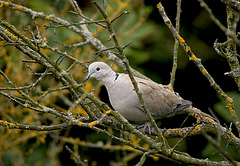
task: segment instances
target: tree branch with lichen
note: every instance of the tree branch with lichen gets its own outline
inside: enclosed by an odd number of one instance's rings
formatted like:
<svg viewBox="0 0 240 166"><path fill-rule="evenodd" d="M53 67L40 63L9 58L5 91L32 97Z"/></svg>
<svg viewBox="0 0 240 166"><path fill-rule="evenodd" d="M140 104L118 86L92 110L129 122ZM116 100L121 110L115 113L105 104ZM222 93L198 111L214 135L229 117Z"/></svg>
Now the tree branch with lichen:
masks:
<svg viewBox="0 0 240 166"><path fill-rule="evenodd" d="M114 139L120 145L115 145L108 142L102 145L97 143L92 143L85 140L81 142L78 137L74 139L63 136L57 136L57 142L64 142L69 143L75 146L82 146L106 149L115 151L119 150L135 152L131 155L126 155L122 160L127 160L141 154L142 156L137 165L142 165L148 156L160 157L174 162L187 164L204 165L232 165L229 160L218 162L195 158L189 155L176 150L175 147L179 145L186 137L200 134L204 131L219 135L226 142L235 146L239 150L239 139L230 130L216 122L210 118L196 115L197 123L190 127L177 128L171 129L162 129L157 126L149 111L144 103L133 75L148 79L131 68L123 50L132 42L122 47L118 35L111 24L127 13L125 9L113 18L110 18L104 4L102 8L98 3L93 2L101 14L103 18L102 20L94 20L85 16L77 4L75 0L69 0L75 11L74 13L80 21L75 23L71 23L52 14L48 15L17 4L7 2L0 0L0 7L25 13L33 17L50 22L45 26L45 30L64 28L79 36L83 41L68 45L67 43L55 42L66 49L69 48L86 47L90 46L94 48L93 56L85 60L80 60L68 53L48 44L41 35L41 31L35 21L34 25L38 34L28 28L26 34L3 19L0 20L0 36L4 43L0 45L2 47L10 46L17 48L20 52L24 53L27 59L22 59L22 63L28 64L27 70L31 70L31 74L36 77L31 81L26 84L20 85L7 75L5 70L0 70L1 78L0 96L8 101L14 102L19 107L26 110L29 114L37 112L39 116L46 116L53 121L51 125L38 124L23 122L19 123L12 119L0 120L0 126L10 129L14 129L42 131L48 131L61 130L77 126L90 129L96 133L101 133L107 136L109 140ZM86 69L87 64L99 58L107 58L127 71L131 79L142 106L147 113L153 123L155 128L151 130L152 136L149 136L137 130L135 125L130 124L122 115L112 109L105 103L83 89L85 83L80 79L81 84L77 83L76 79L73 75L74 67L79 69L76 71ZM176 41L183 45L189 56L189 59L195 62L202 72L226 100L230 109L234 109L231 104L230 98L226 95L214 81L206 70L201 64L200 60L193 53L183 39L176 30L174 34ZM107 47L96 37L90 32L87 26L91 24L102 27L108 30L110 38L114 45ZM55 107L51 102L53 97L58 97L68 91L70 97L67 108ZM177 137L183 138L172 148L168 146L167 138L172 138ZM51 85L50 77L59 82L52 87L50 86L43 90L41 84L49 81L49 85ZM125 132L123 137L117 132L113 132L109 129L122 130ZM71 64L66 69L62 65L65 60L69 60ZM31 68L32 64L36 64L42 67L41 73L36 68ZM80 163L80 157L69 149L69 151ZM49 56L49 52L53 53L58 56L55 59ZM85 114L75 113L79 109L83 109ZM137 137L138 141L128 138L131 136ZM178 14L180 14L180 4L178 4ZM171 80L173 86L174 79ZM176 70L175 66L172 70ZM237 119L234 124L237 124ZM47 105L48 100L50 101Z"/></svg>
<svg viewBox="0 0 240 166"><path fill-rule="evenodd" d="M196 57L196 56L192 51L185 41L179 34L173 26L170 20L167 16L165 12L164 8L160 2L157 7L165 23L172 33L175 39L177 39L187 54L189 58L190 61L193 61L202 73L207 79L210 83L210 84L220 95L226 102L228 108L232 116L234 123L235 124L239 134L240 136L240 125L239 118L237 117L233 103L234 102L233 99L228 96L215 81L211 75L210 75L206 69L202 64L200 59Z"/></svg>

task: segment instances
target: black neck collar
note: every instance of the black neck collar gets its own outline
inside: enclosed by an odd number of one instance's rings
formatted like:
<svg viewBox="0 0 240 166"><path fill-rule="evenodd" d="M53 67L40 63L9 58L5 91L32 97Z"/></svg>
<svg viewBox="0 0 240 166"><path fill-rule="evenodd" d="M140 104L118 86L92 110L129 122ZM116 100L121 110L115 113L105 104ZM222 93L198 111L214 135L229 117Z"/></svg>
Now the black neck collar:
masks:
<svg viewBox="0 0 240 166"><path fill-rule="evenodd" d="M115 76L114 82L118 79L119 75L119 73L116 73L116 78Z"/></svg>

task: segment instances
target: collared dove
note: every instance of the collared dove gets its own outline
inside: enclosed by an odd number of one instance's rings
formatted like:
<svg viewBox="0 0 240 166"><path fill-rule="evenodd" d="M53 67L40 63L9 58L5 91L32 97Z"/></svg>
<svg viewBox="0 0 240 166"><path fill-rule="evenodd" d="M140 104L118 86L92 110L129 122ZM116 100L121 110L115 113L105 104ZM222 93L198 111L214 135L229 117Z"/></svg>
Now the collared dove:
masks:
<svg viewBox="0 0 240 166"><path fill-rule="evenodd" d="M95 78L104 84L107 90L111 105L117 111L124 117L129 121L134 122L144 122L149 121L146 114L142 108L139 100L128 74L114 72L106 63L100 62L95 62L90 64L88 68L88 74L86 80L93 77ZM211 116L200 111L194 111L194 109L189 109L192 104L189 100L184 100L179 97L173 92L163 87L163 85L154 82L150 80L147 80L136 77L134 77L138 85L139 90L142 94L143 99L153 118L158 119L170 117L176 114L181 114L189 112L198 113Z"/></svg>

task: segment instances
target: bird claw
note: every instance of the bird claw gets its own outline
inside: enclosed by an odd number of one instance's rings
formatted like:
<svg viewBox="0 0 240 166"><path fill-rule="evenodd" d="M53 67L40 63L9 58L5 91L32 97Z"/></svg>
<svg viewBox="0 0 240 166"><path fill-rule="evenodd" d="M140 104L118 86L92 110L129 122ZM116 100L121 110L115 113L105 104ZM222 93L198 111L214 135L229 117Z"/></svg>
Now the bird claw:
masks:
<svg viewBox="0 0 240 166"><path fill-rule="evenodd" d="M138 129L144 128L142 130L143 134L147 134L145 132L148 127L148 132L151 136L151 131L150 122L146 122L145 124L137 126L137 130Z"/></svg>

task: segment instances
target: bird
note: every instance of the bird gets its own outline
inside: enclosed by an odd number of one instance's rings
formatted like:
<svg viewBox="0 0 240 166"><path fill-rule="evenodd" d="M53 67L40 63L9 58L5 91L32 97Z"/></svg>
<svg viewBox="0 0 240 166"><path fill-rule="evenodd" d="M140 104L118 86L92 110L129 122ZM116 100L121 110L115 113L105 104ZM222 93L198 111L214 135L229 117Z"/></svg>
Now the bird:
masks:
<svg viewBox="0 0 240 166"><path fill-rule="evenodd" d="M149 118L148 118L146 113L143 109L140 102L137 94L134 89L132 82L128 74L122 73L118 73L112 70L112 68L107 64L103 62L92 62L88 67L88 74L85 80L86 81L91 78L95 78L96 79L104 84L107 90L109 99L112 106L114 110L119 112L122 116L130 122L140 123L149 122ZM168 118L173 116L177 114L192 113L196 113L205 115L209 115L197 110L191 109L192 105L192 102L188 100L184 100L172 91L162 85L150 80L143 79L138 77L134 77L138 85L139 91L142 95L143 100L151 115L155 120L164 118Z"/></svg>

